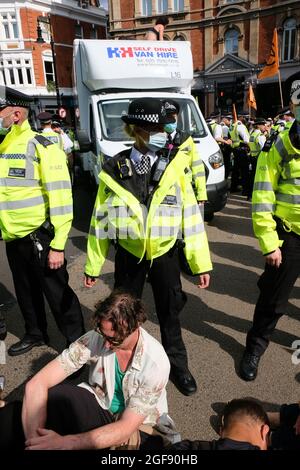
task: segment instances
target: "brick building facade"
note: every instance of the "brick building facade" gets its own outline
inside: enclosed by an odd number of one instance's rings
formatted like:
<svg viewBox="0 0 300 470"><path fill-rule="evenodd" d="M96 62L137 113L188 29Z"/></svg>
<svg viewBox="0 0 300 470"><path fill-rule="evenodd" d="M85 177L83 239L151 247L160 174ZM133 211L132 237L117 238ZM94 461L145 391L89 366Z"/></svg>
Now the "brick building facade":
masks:
<svg viewBox="0 0 300 470"><path fill-rule="evenodd" d="M57 98L66 109L72 107L72 67L73 41L76 37L89 38L106 38L107 13L96 0L20 0L12 2L0 2L0 83L17 89L33 96L36 102L36 111L47 109L53 111L57 110ZM55 74L58 78L55 83Z"/></svg>
<svg viewBox="0 0 300 470"><path fill-rule="evenodd" d="M143 39L146 32L153 25L158 16L167 15L170 22L165 31L165 40L187 40L191 42L194 64L194 76L193 93L198 96L202 107L207 114L218 109L230 111L233 97L240 83L244 87L241 99L238 105L241 110L245 105L244 96L249 83L253 84L258 104L258 113L274 114L280 106L280 96L277 76L258 82L257 76L270 52L273 30L277 28L279 41L280 67L284 96L284 104L288 105L288 95L290 84L299 72L300 58L300 2L295 0L131 0L109 0L110 22L110 35L114 38Z"/></svg>

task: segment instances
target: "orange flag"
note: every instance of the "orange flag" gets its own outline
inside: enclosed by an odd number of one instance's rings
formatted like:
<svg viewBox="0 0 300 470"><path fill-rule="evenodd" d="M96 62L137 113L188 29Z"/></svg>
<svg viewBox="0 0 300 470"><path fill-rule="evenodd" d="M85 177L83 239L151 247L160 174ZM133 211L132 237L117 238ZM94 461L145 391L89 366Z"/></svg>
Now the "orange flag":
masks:
<svg viewBox="0 0 300 470"><path fill-rule="evenodd" d="M233 110L233 122L237 122L238 119L237 118L236 108L234 103L232 104Z"/></svg>
<svg viewBox="0 0 300 470"><path fill-rule="evenodd" d="M265 66L262 70L258 76L258 79L262 79L273 76L273 75L278 74L279 68L279 62L278 41L277 31L276 28L274 30L272 44L270 55L267 61Z"/></svg>
<svg viewBox="0 0 300 470"><path fill-rule="evenodd" d="M256 110L257 110L257 106L255 97L253 89L251 84L250 83L247 95L247 104L249 108L251 107Z"/></svg>

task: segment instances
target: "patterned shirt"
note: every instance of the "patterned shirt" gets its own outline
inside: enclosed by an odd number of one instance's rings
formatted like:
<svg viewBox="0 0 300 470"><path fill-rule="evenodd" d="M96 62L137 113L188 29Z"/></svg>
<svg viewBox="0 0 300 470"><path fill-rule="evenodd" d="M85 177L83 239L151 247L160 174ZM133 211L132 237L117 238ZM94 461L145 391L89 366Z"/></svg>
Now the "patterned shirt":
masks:
<svg viewBox="0 0 300 470"><path fill-rule="evenodd" d="M143 423L153 426L167 435L172 442L177 441L179 436L172 420L168 415L166 388L168 381L170 369L170 364L167 356L161 344L141 327L139 337L133 358L125 374L122 385L126 410L130 409L135 413L145 416ZM114 395L115 385L115 352L104 347L104 339L96 332L91 330L69 346L69 348L63 351L57 358L67 374L70 375L87 363L90 365L89 376L89 383L81 383L80 386L92 392L103 409L109 409Z"/></svg>

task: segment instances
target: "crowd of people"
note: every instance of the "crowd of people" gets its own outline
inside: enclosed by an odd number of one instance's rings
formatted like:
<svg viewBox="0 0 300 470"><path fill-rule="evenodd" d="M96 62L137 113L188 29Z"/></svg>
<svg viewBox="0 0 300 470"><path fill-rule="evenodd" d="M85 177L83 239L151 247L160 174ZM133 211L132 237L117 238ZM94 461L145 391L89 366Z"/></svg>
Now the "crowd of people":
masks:
<svg viewBox="0 0 300 470"><path fill-rule="evenodd" d="M45 296L61 333L65 337L66 349L27 382L23 403L11 402L0 408L0 448L31 449L247 449L288 448L299 446L300 430L299 405L282 405L279 416L269 418L259 404L252 400L235 399L225 407L220 440L211 442L182 440L168 412L166 388L169 378L183 395L189 396L197 392L197 384L189 368L187 351L182 337L179 314L188 299L181 286L180 273L184 265L194 277L200 289L208 289L212 267L202 208L206 198L204 166L191 138L178 128L179 104L175 101L155 98L135 99L129 105L127 114L122 116L126 132L132 140L131 147L104 162L89 231L84 279L85 288L92 288L99 277L111 243L115 248L114 291L97 304L93 320L94 328L86 333L79 299L69 285L64 250L73 217L72 191L63 138L49 127L52 117L43 112L39 117L44 131L39 133L32 130L28 121L31 97L4 86L0 91L0 122L5 136L0 146L0 225L19 306L24 319L24 337L9 348L8 355L17 356L48 342ZM256 305L252 328L248 333L245 351L240 366L240 377L248 382L256 378L260 358L266 349L278 320L285 312L291 290L299 274L300 258L300 81L292 83L290 111L284 110L290 121L282 130L261 119L255 119L250 130L242 116L234 123L230 116L224 116L220 125L214 115L209 123L211 131L224 150L227 176L231 173L231 191L241 190L252 202L253 226L266 262L264 272L259 280L260 295ZM146 278L152 287L161 336L161 344L141 327L147 317L141 299ZM88 381L75 386L65 381L79 372L87 363L89 367ZM270 441L270 429L277 423L279 430ZM5 339L6 331L2 320L0 339Z"/></svg>

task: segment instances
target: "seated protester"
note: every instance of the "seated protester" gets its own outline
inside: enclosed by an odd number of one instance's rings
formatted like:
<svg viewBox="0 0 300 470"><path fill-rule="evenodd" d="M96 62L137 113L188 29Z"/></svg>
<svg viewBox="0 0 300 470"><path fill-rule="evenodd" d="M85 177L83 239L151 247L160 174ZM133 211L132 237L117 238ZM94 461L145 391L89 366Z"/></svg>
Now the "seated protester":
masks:
<svg viewBox="0 0 300 470"><path fill-rule="evenodd" d="M170 369L168 357L160 343L146 332L140 325L147 319L142 302L125 292L113 291L108 298L98 303L94 317L95 329L90 331L73 343L57 357L36 374L26 385L22 414L26 449L102 449L106 448L139 449L162 448L164 439L167 443L176 442L180 438L168 413L166 391ZM89 381L78 386L61 382L86 364L90 364Z"/></svg>
<svg viewBox="0 0 300 470"><path fill-rule="evenodd" d="M269 422L268 417L260 404L253 400L249 399L234 399L225 406L224 412L222 418L221 435L220 439L211 441L201 441L197 440L193 441L188 440L184 440L169 447L168 450L174 450L178 451L185 450L193 451L198 450L267 450L268 446Z"/></svg>
<svg viewBox="0 0 300 470"><path fill-rule="evenodd" d="M268 413L268 417L270 422L271 431L271 448L274 450L300 450L300 403L296 403L294 404L285 404L281 406L279 412L272 413Z"/></svg>

